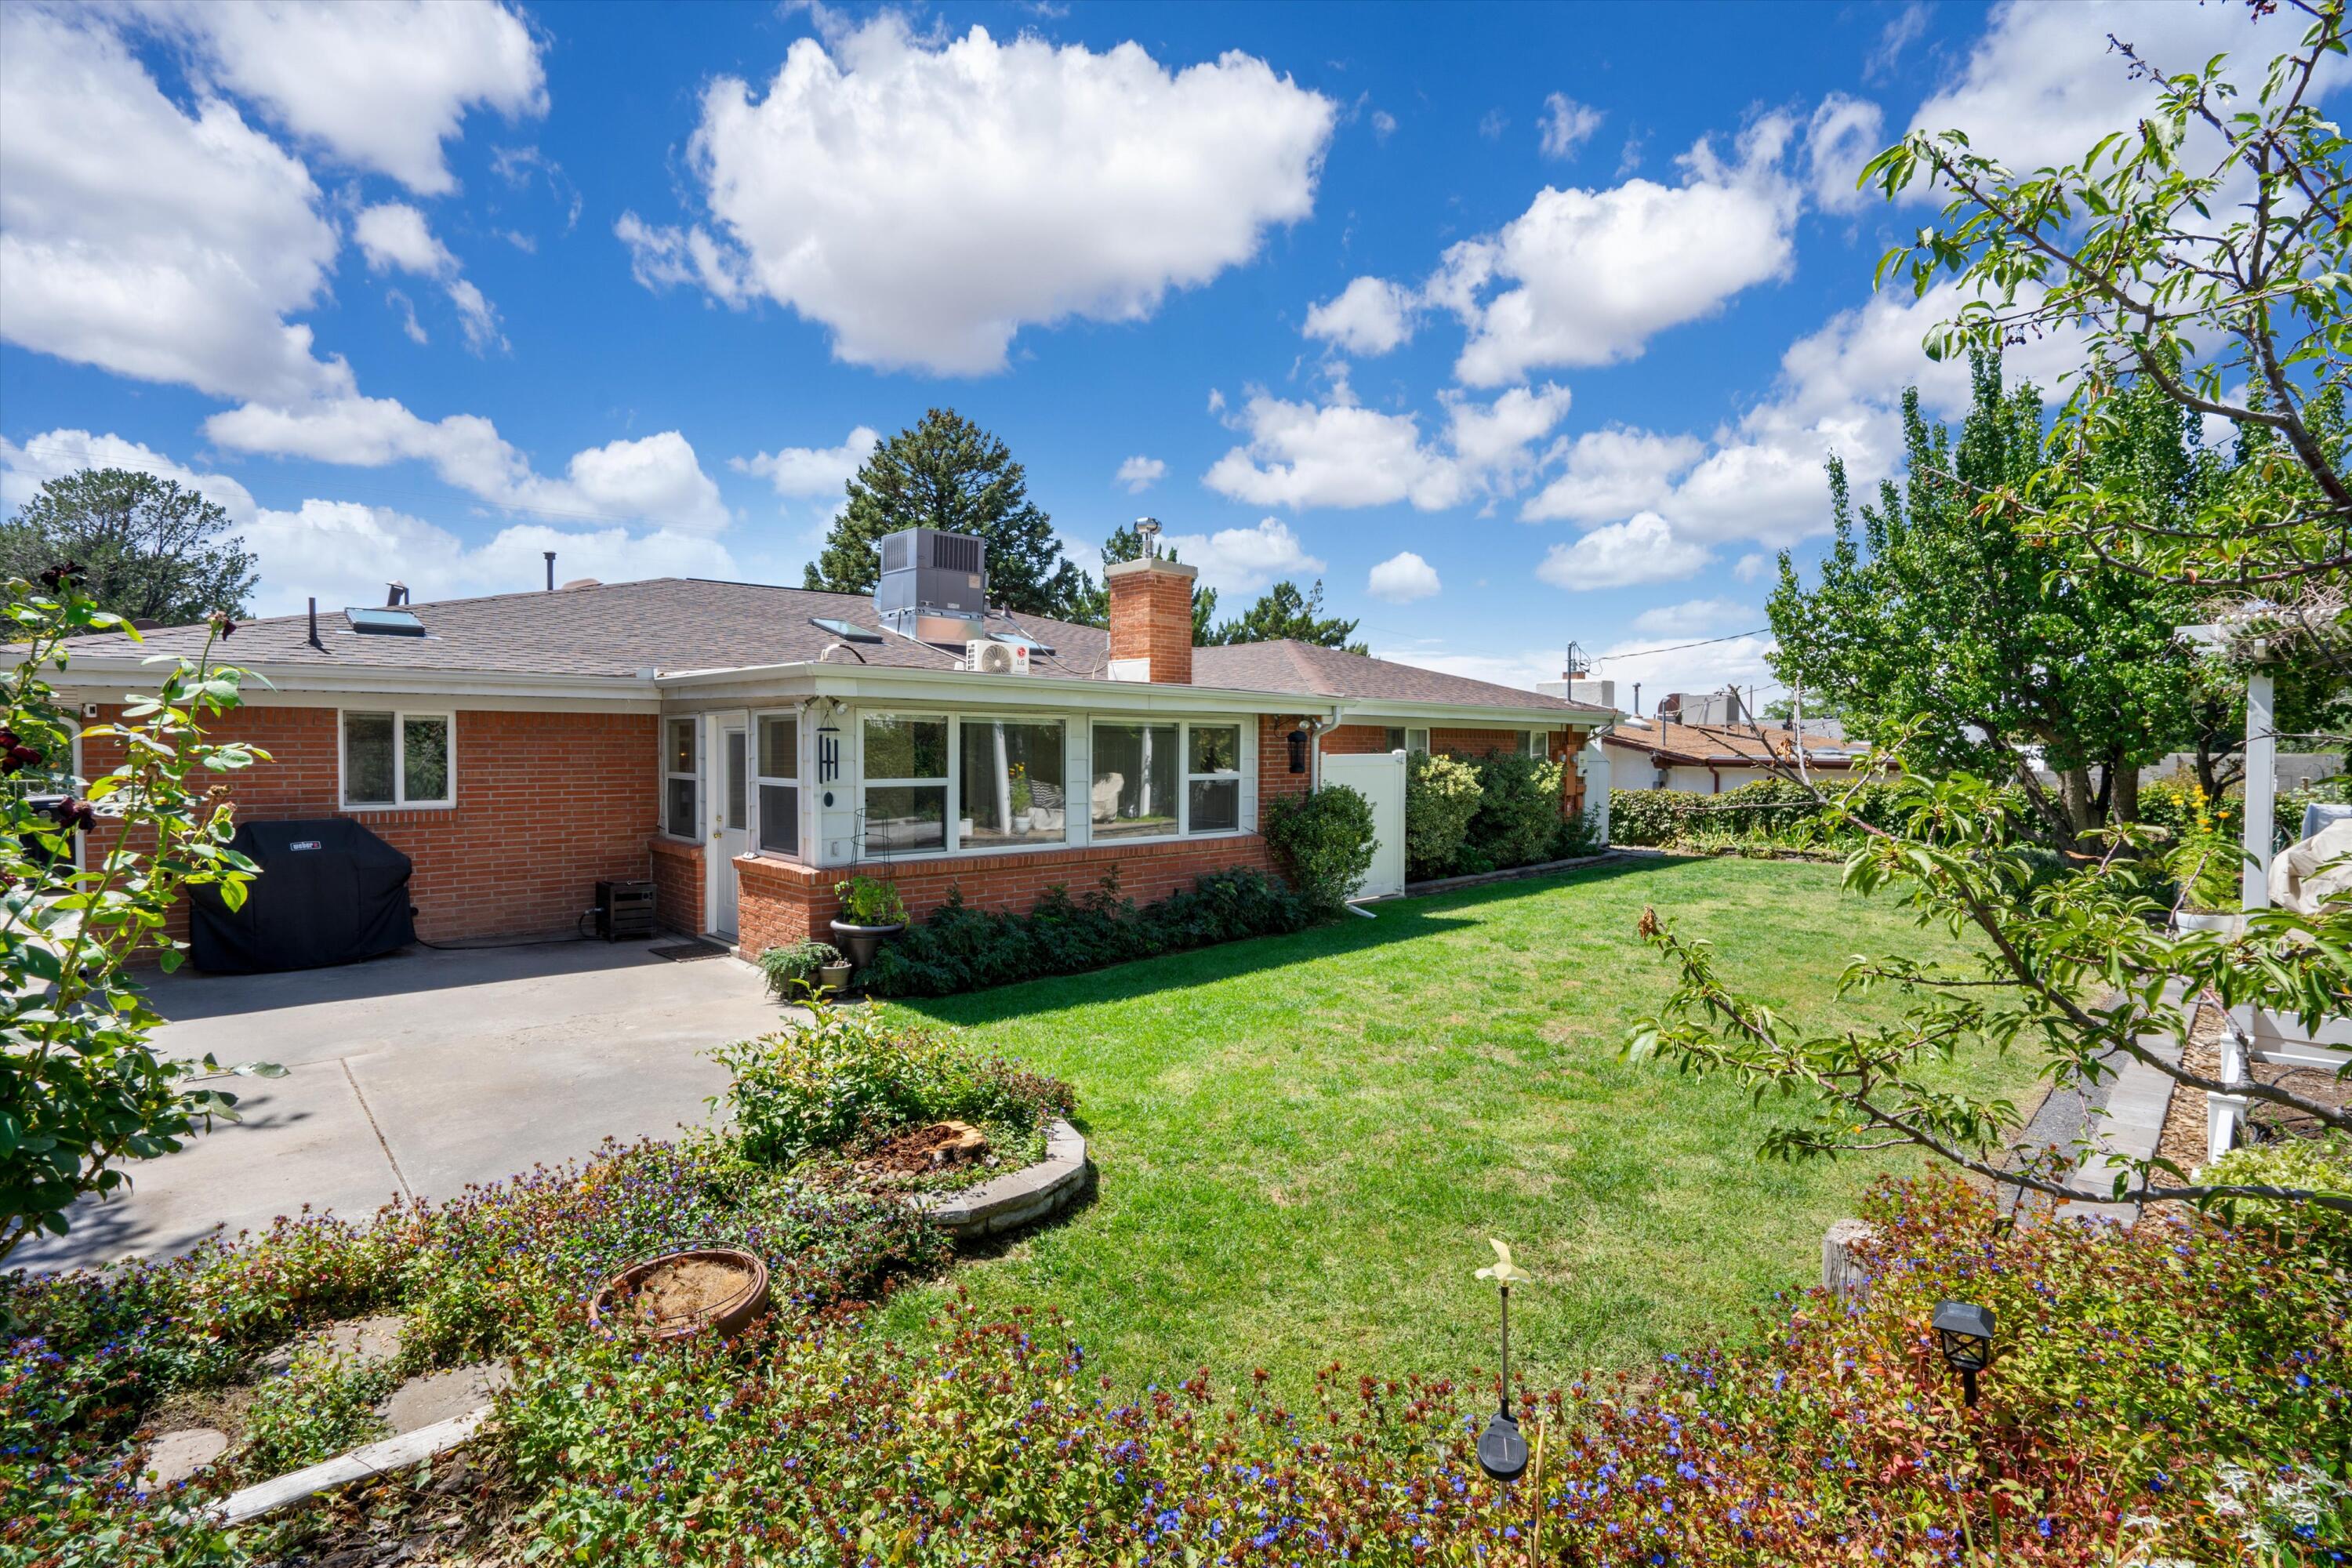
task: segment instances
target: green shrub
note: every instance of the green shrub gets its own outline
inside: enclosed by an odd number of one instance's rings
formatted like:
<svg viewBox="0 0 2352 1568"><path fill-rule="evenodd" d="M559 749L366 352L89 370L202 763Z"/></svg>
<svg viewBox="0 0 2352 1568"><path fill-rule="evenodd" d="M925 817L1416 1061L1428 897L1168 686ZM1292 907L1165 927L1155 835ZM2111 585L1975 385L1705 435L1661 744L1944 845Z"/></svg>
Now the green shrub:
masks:
<svg viewBox="0 0 2352 1568"><path fill-rule="evenodd" d="M1370 804L1361 794L1345 785L1328 784L1307 795L1281 800L1266 814L1265 838L1292 886L1309 909L1321 915L1336 913L1370 870L1377 838Z"/></svg>
<svg viewBox="0 0 2352 1568"><path fill-rule="evenodd" d="M1676 846L1717 850L1745 847L1815 849L1836 848L1852 841L1853 830L1825 819L1809 790L1795 780L1759 779L1717 795L1681 791L1612 789L1610 801L1612 843L1634 847ZM1899 809L1891 785L1871 782L1853 789L1840 773L1818 780L1823 793L1844 801L1853 815L1871 826L1889 829L1898 826Z"/></svg>
<svg viewBox="0 0 2352 1568"><path fill-rule="evenodd" d="M1476 769L1460 760L1439 753L1413 752L1407 758L1405 818L1407 876L1416 881L1452 873L1482 794Z"/></svg>
<svg viewBox="0 0 2352 1568"><path fill-rule="evenodd" d="M2352 1197L2352 1139L2332 1134L2322 1138L2290 1138L2227 1151L2199 1172L2200 1180L2233 1184L2266 1184L2328 1192ZM2312 1205L2285 1205L2242 1200L2219 1205L2220 1215L2231 1224L2273 1229L2300 1235L2341 1268L2352 1269L2352 1215Z"/></svg>
<svg viewBox="0 0 2352 1568"><path fill-rule="evenodd" d="M1597 811L1587 810L1570 814L1559 822L1549 858L1563 859L1591 856L1604 852L1608 847L1600 832Z"/></svg>
<svg viewBox="0 0 2352 1568"><path fill-rule="evenodd" d="M1141 908L1118 895L1116 871L1082 902L1071 899L1066 887L1053 886L1028 916L978 910L965 903L959 889L926 922L911 927L882 950L864 973L863 984L871 994L896 997L950 995L1034 978L1079 973L1227 942L1298 931L1314 919L1305 901L1280 883L1251 869L1240 868L1202 876L1193 887Z"/></svg>
<svg viewBox="0 0 2352 1568"><path fill-rule="evenodd" d="M1481 795L1467 827L1461 860L1464 871L1506 868L1549 859L1562 823L1560 805L1560 764L1507 752L1480 759L1475 764Z"/></svg>
<svg viewBox="0 0 2352 1568"><path fill-rule="evenodd" d="M755 963L766 980L771 994L781 1000L794 1000L814 986L821 968L840 963L843 957L833 945L808 938L787 946L768 949L761 952Z"/></svg>
<svg viewBox="0 0 2352 1568"><path fill-rule="evenodd" d="M950 1118L988 1124L1018 1135L1033 1131L1049 1116L1069 1114L1075 1100L1068 1087L971 1048L959 1034L883 1008L839 1009L819 1005L809 1021L792 1020L776 1033L720 1047L710 1055L733 1076L725 1099L737 1143L746 1158L757 1163L786 1167L816 1152L872 1142L898 1129Z"/></svg>
<svg viewBox="0 0 2352 1568"><path fill-rule="evenodd" d="M840 901L839 919L849 925L883 926L904 923L908 917L902 898L892 881L855 873L835 884L835 890Z"/></svg>

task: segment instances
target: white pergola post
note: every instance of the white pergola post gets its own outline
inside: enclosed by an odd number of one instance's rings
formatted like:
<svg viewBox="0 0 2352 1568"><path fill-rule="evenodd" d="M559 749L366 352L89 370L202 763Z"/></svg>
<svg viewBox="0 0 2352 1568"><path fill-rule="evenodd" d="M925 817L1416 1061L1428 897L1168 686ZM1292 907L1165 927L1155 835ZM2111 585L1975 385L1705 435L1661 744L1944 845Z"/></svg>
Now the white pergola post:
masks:
<svg viewBox="0 0 2352 1568"><path fill-rule="evenodd" d="M2243 778L2242 844L2249 858L2242 871L2242 906L2248 912L2268 909L2276 791L2276 746L2273 679L2267 671L2257 670L2248 676Z"/></svg>

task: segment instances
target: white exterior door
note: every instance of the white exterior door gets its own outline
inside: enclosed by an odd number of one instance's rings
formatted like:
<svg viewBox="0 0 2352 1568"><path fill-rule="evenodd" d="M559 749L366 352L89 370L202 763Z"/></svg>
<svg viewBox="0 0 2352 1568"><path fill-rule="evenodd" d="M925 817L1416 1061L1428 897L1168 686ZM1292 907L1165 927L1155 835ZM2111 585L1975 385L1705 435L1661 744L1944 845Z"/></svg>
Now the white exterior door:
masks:
<svg viewBox="0 0 2352 1568"><path fill-rule="evenodd" d="M708 931L731 941L738 933L738 879L733 858L750 849L750 752L748 716L736 714L710 717L705 753L711 761L708 793L709 821L708 849Z"/></svg>
<svg viewBox="0 0 2352 1568"><path fill-rule="evenodd" d="M1343 784L1364 795L1371 806L1375 833L1375 847L1370 868L1352 896L1359 898L1386 897L1402 891L1405 880L1405 752L1398 751L1386 753L1326 756L1321 762L1324 784Z"/></svg>

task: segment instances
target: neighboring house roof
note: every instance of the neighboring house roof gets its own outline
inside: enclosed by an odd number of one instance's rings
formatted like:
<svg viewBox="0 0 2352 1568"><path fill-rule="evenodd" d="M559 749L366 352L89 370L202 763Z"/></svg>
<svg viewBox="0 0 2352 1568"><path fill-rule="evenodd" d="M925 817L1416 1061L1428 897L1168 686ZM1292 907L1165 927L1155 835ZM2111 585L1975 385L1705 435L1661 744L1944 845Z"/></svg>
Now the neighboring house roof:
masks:
<svg viewBox="0 0 2352 1568"><path fill-rule="evenodd" d="M319 610L320 647L310 645L308 615L268 617L242 624L221 653L226 661L299 678L303 672L362 676L371 671L644 680L709 671L815 663L837 639L818 619L839 621L882 636L827 661L845 673L862 666L947 672L959 669L963 648L920 643L882 630L870 596L700 579L667 578L408 605L425 632L421 637L353 632L341 606ZM1198 648L1194 656L1194 687L1413 707L1483 708L1591 717L1597 710L1561 699L1292 641ZM990 631L1016 631L1055 652L1032 656L1033 673L1053 679L1108 681L1108 633L1101 629L1028 615L991 613ZM120 660L199 651L208 629L199 625L147 631L140 643L120 634L75 639L73 658Z"/></svg>
<svg viewBox="0 0 2352 1568"><path fill-rule="evenodd" d="M1666 721L1636 719L1624 721L1602 736L1606 744L1647 754L1660 760L1689 764L1720 766L1788 764L1795 761L1793 739L1789 730L1769 727L1690 725ZM1809 735L1804 756L1809 766L1848 768L1865 748L1845 743L1823 743L1821 737Z"/></svg>

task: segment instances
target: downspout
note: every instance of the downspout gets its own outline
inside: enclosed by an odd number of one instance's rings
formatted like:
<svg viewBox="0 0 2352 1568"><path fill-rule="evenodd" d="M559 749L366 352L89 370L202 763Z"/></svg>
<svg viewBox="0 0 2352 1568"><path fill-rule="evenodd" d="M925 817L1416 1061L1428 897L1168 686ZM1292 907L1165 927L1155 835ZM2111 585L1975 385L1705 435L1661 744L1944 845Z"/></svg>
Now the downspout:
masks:
<svg viewBox="0 0 2352 1568"><path fill-rule="evenodd" d="M1345 707L1335 707L1327 720L1302 719L1300 725L1309 735L1309 794L1320 791L1321 739L1326 733L1340 726L1344 719Z"/></svg>

